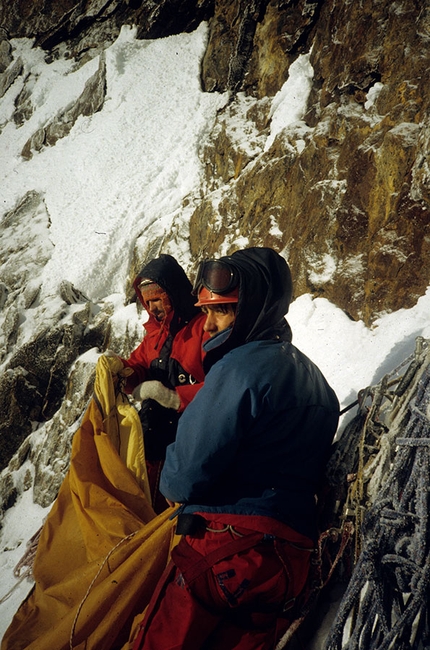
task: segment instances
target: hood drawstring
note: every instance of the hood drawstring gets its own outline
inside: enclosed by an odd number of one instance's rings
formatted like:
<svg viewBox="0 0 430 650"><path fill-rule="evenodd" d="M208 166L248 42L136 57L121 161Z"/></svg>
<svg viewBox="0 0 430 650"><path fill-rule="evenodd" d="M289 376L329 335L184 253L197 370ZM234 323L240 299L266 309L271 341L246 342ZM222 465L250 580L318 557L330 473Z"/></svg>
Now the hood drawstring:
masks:
<svg viewBox="0 0 430 650"><path fill-rule="evenodd" d="M161 324L158 337L154 347L155 350L158 350L159 345L163 334L166 328L166 317L162 320Z"/></svg>
<svg viewBox="0 0 430 650"><path fill-rule="evenodd" d="M157 321L160 325L160 330L154 347L155 351L159 349L160 341L165 331L168 336L171 331L172 322L174 321L175 313L173 307L170 312L166 314L162 321Z"/></svg>

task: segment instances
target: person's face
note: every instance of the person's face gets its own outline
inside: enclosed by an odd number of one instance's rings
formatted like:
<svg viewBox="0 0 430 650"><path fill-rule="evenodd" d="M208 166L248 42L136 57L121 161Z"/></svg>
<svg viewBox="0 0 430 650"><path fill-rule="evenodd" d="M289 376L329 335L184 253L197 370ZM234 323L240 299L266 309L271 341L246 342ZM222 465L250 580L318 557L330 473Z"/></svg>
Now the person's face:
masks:
<svg viewBox="0 0 430 650"><path fill-rule="evenodd" d="M223 304L222 309L220 305L206 306L201 307L202 312L206 315L206 320L204 326L204 331L209 333L211 337L227 328L233 324L235 320L235 312L234 307L230 304Z"/></svg>
<svg viewBox="0 0 430 650"><path fill-rule="evenodd" d="M160 322L169 314L172 308L170 302L166 297L163 301L161 297L157 298L156 296L155 298L149 299L145 301L146 306L149 313L154 316L157 321Z"/></svg>

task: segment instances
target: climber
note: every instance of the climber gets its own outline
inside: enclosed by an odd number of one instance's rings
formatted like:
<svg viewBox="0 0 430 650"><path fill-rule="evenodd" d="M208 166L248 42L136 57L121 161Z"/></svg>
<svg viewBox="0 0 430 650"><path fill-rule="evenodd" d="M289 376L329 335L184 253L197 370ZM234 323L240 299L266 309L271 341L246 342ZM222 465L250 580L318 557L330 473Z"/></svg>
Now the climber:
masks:
<svg viewBox="0 0 430 650"><path fill-rule="evenodd" d="M159 494L158 483L167 445L174 441L179 417L202 385L204 379L202 342L207 336L203 329L205 318L194 305L191 284L182 268L172 256L163 254L145 265L136 278L133 284L137 297L150 316L144 326L146 333L141 343L132 353L128 359L122 359L124 365L134 370L125 383L125 392L130 393L142 404L139 413L144 435L145 456L154 510L158 513L167 507L166 500Z"/></svg>
<svg viewBox="0 0 430 650"><path fill-rule="evenodd" d="M315 496L340 416L338 400L319 369L291 343L291 330L285 318L292 295L290 270L284 259L270 248L249 248L219 259L202 263L197 274L194 290L207 319L204 325L211 337L204 343L206 382L180 419L175 442L168 447L159 488L170 504L179 503L177 533L183 536L172 552L172 561L152 598L133 645L133 650L157 650L168 647L195 650L202 648L272 649L290 624L291 608L305 585L316 540Z"/></svg>

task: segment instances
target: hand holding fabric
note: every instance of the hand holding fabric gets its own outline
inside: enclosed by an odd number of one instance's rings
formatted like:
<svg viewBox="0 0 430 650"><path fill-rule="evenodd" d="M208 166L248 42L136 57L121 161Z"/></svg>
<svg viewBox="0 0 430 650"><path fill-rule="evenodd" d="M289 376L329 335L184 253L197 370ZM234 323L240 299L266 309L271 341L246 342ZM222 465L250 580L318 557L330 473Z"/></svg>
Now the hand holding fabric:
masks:
<svg viewBox="0 0 430 650"><path fill-rule="evenodd" d="M112 350L108 349L103 352L104 356L113 357L117 357L118 355Z"/></svg>
<svg viewBox="0 0 430 650"><path fill-rule="evenodd" d="M116 359L121 362L122 366L123 366L120 356L116 354L113 350L108 349L103 352L103 356L114 359Z"/></svg>
<svg viewBox="0 0 430 650"><path fill-rule="evenodd" d="M140 401L147 399L152 399L158 402L162 407L178 410L180 406L180 399L176 391L166 388L161 382L154 380L146 381L138 385L133 392L133 398Z"/></svg>
<svg viewBox="0 0 430 650"><path fill-rule="evenodd" d="M124 365L121 358L113 351L108 349L103 352L103 355L107 360L112 373L115 374L119 374L124 370Z"/></svg>

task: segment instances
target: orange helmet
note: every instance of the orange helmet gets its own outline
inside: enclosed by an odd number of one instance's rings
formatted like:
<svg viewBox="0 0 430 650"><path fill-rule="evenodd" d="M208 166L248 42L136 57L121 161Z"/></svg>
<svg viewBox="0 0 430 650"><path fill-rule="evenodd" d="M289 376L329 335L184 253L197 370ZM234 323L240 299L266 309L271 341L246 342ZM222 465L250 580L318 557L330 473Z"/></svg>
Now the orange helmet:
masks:
<svg viewBox="0 0 430 650"><path fill-rule="evenodd" d="M227 293L221 294L215 293L203 286L198 294L198 302L194 304L199 307L204 306L208 306L216 304L238 303L239 295L239 288L237 287L231 291Z"/></svg>

